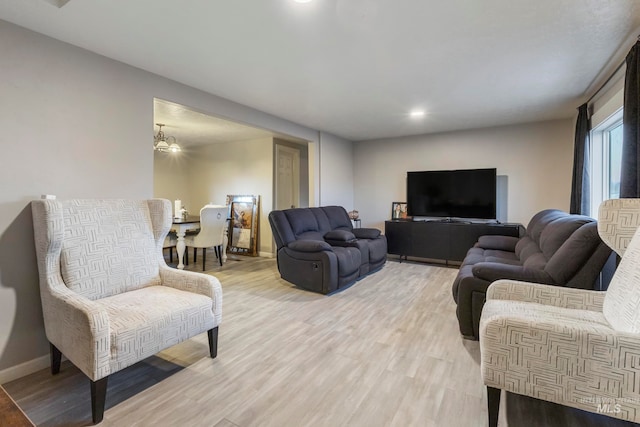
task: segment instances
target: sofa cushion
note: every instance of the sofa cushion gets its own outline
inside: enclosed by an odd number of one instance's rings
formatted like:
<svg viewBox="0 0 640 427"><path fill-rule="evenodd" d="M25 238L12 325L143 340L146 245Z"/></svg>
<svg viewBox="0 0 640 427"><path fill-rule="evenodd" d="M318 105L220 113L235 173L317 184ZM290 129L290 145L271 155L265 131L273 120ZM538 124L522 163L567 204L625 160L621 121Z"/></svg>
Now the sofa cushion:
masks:
<svg viewBox="0 0 640 427"><path fill-rule="evenodd" d="M176 344L216 325L212 309L213 303L210 297L165 286L152 286L145 288L123 293L95 301L106 310L110 323L111 362L113 371L119 370L156 353L163 349Z"/></svg>
<svg viewBox="0 0 640 427"><path fill-rule="evenodd" d="M287 217L292 230L296 238L306 232L318 232L320 229L316 216L312 213L310 209L292 209L283 211Z"/></svg>
<svg viewBox="0 0 640 427"><path fill-rule="evenodd" d="M492 249L504 251L515 252L515 247L519 240L519 237L510 236L488 235L480 236L476 245L481 248L488 249Z"/></svg>
<svg viewBox="0 0 640 427"><path fill-rule="evenodd" d="M516 245L516 250L515 254L520 261L523 262L527 259L534 254L539 253L540 249L538 245L530 236L526 235L527 236L522 237Z"/></svg>
<svg viewBox="0 0 640 427"><path fill-rule="evenodd" d="M347 242L356 240L356 236L352 232L345 230L333 230L324 234L324 239L330 243L330 241Z"/></svg>
<svg viewBox="0 0 640 427"><path fill-rule="evenodd" d="M374 239L378 238L381 234L381 231L377 229L371 228L357 228L352 230L352 231L356 238L363 239Z"/></svg>
<svg viewBox="0 0 640 427"><path fill-rule="evenodd" d="M594 220L588 217L573 215L566 215L565 217L559 218L551 222L545 227L540 236L539 247L547 259L550 259L561 246L571 237L573 233L585 224L594 221Z"/></svg>
<svg viewBox="0 0 640 427"><path fill-rule="evenodd" d="M500 279L508 279L547 284L553 284L553 279L543 270L532 268L522 268L524 267L500 263L495 263L483 262L472 266L472 272L474 277L484 280L490 283Z"/></svg>
<svg viewBox="0 0 640 427"><path fill-rule="evenodd" d="M385 237L383 236L376 239L366 240L368 244L369 250L369 263L377 263L382 260L386 260L387 250L387 242Z"/></svg>
<svg viewBox="0 0 640 427"><path fill-rule="evenodd" d="M583 225L566 241L562 245L548 261L546 265L545 269L554 279L558 284L566 284L576 273L581 268L583 268L584 260L589 258L597 249L602 242L599 236L597 228L597 224L595 221Z"/></svg>
<svg viewBox="0 0 640 427"><path fill-rule="evenodd" d="M361 254L359 249L355 247L334 247L333 250L336 255L338 259L338 275L341 277L352 275L354 272L358 272L360 268L361 262Z"/></svg>
<svg viewBox="0 0 640 427"><path fill-rule="evenodd" d="M332 251L331 245L325 241L319 240L297 240L289 243L286 247L294 251L305 252Z"/></svg>
<svg viewBox="0 0 640 427"><path fill-rule="evenodd" d="M351 230L353 227L350 219L346 211L343 207L339 206L327 206L321 208L325 213L329 221L330 227L333 230L338 229L342 229Z"/></svg>
<svg viewBox="0 0 640 427"><path fill-rule="evenodd" d="M538 244L542 232L546 227L550 223L555 220L559 218L565 217L569 214L557 209L548 209L539 212L533 216L528 225L526 231L527 235L532 239Z"/></svg>

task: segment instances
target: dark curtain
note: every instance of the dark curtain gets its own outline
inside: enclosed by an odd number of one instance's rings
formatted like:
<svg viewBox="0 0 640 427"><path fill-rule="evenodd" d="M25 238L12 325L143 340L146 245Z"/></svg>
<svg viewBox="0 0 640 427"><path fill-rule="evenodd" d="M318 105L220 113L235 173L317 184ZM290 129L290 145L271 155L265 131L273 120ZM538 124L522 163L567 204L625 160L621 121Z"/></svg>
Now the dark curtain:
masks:
<svg viewBox="0 0 640 427"><path fill-rule="evenodd" d="M626 58L626 68L624 94L623 115L623 138L620 195L621 198L635 198L640 197L640 177L639 173L640 149L639 129L640 123L640 81L639 77L640 71L640 41L638 41L630 51Z"/></svg>
<svg viewBox="0 0 640 427"><path fill-rule="evenodd" d="M588 215L590 204L589 149L589 124L587 102L578 108L578 116L576 124L574 148L574 157L570 209L570 213Z"/></svg>

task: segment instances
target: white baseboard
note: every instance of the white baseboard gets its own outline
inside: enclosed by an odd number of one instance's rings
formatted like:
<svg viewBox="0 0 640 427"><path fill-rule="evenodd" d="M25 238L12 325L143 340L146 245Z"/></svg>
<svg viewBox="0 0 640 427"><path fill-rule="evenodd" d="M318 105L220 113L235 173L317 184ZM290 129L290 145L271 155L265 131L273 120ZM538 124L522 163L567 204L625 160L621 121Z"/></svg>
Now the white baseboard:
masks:
<svg viewBox="0 0 640 427"><path fill-rule="evenodd" d="M273 258L274 258L274 254L271 252L267 252L259 251L258 255L260 256L258 257Z"/></svg>
<svg viewBox="0 0 640 427"><path fill-rule="evenodd" d="M0 385L25 376L49 367L50 365L50 358L49 354L44 356L40 357L0 371Z"/></svg>

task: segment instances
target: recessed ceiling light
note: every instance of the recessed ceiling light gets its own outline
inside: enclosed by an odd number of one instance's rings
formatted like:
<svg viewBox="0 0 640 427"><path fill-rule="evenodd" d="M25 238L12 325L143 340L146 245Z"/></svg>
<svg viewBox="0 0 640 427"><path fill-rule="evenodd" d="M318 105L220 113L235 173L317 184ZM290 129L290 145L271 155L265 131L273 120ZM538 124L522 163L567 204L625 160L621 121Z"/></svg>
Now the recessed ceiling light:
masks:
<svg viewBox="0 0 640 427"><path fill-rule="evenodd" d="M421 110L414 110L410 112L410 117L415 118L420 118L425 116L425 111Z"/></svg>
<svg viewBox="0 0 640 427"><path fill-rule="evenodd" d="M312 0L294 0L295 2L300 3L307 3L311 1Z"/></svg>

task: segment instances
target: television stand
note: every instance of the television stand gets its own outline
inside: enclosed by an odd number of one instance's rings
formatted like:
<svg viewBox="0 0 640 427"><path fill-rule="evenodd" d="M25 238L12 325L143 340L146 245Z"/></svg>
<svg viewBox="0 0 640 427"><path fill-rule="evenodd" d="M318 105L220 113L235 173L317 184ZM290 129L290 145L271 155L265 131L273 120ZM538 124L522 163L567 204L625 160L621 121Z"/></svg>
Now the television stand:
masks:
<svg viewBox="0 0 640 427"><path fill-rule="evenodd" d="M410 257L449 261L462 262L467 252L477 241L481 235L499 235L519 237L524 233L524 227L520 224L514 223L480 222L462 220L458 221L447 218L442 220L400 221L395 220L385 221L385 234L387 238L388 254L400 255L400 259Z"/></svg>

